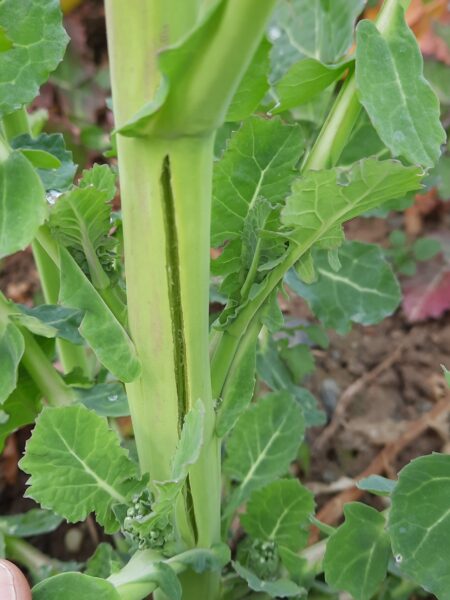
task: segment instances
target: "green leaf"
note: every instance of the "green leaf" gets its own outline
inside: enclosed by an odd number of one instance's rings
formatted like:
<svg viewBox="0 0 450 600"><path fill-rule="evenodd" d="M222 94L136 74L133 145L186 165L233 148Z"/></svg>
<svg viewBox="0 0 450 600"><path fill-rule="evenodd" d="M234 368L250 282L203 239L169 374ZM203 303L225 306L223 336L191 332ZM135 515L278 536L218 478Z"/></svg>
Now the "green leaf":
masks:
<svg viewBox="0 0 450 600"><path fill-rule="evenodd" d="M408 192L420 189L421 170L417 167L405 167L399 162L391 160L381 161L370 158L355 164L348 168L342 167L321 171L312 171L295 181L292 187L292 195L287 198L286 205L281 214L282 222L293 229L287 235L307 251L314 245L328 249L334 248L340 245L343 239L342 224L391 199L404 196ZM332 196L333 202L329 202Z"/></svg>
<svg viewBox="0 0 450 600"><path fill-rule="evenodd" d="M442 251L442 245L437 239L424 237L417 240L416 241L413 246L413 250L415 258L420 261L425 261L429 260L435 256Z"/></svg>
<svg viewBox="0 0 450 600"><path fill-rule="evenodd" d="M277 81L274 87L276 96L278 101L274 108L270 109L270 114L278 114L285 111L307 103L313 99L324 90L339 79L349 67L350 63L346 62L335 65L326 65L314 59L306 59L293 64L280 80Z"/></svg>
<svg viewBox="0 0 450 600"><path fill-rule="evenodd" d="M81 179L79 183L79 188L94 188L105 194L106 200L109 202L113 200L116 194L116 175L108 165L94 164L92 168L83 171Z"/></svg>
<svg viewBox="0 0 450 600"><path fill-rule="evenodd" d="M94 411L100 416L117 418L131 415L126 393L124 387L121 383L103 383L87 389L77 388L77 395L81 403L87 408Z"/></svg>
<svg viewBox="0 0 450 600"><path fill-rule="evenodd" d="M0 320L0 362L1 366L0 389L0 405L4 403L16 387L17 383L18 371L19 364L25 349L24 339L18 328L13 324L8 322L4 323Z"/></svg>
<svg viewBox="0 0 450 600"><path fill-rule="evenodd" d="M82 181L79 187L75 187L60 197L50 215L49 223L52 234L56 239L73 252L77 251L83 253L86 259L91 280L96 288L101 289L108 287L110 282L103 268L99 258L99 253L101 249L109 244L108 236L111 225L111 207L108 201L110 197L110 190L107 182L100 181L100 185L108 186L103 189L96 187L90 182L96 178L95 174L87 179L87 183Z"/></svg>
<svg viewBox="0 0 450 600"><path fill-rule="evenodd" d="M45 170L52 169L57 169L61 167L61 162L55 157L51 154L45 151L38 149L20 149L21 153L25 156L34 167Z"/></svg>
<svg viewBox="0 0 450 600"><path fill-rule="evenodd" d="M304 416L306 427L317 426L323 425L325 421L325 414L318 408L316 399L309 391L304 388L299 387L293 379L293 373L282 358L281 353L284 340L277 342L272 338L268 337L265 340L260 342L257 353L257 371L260 378L274 391L287 391L294 396L301 408Z"/></svg>
<svg viewBox="0 0 450 600"><path fill-rule="evenodd" d="M21 313L12 315L11 318L37 335L41 335L45 337L58 337L79 345L83 344L83 339L78 330L80 326L83 316L82 312L78 310L56 305L40 305L34 308L30 308L24 305L17 305Z"/></svg>
<svg viewBox="0 0 450 600"><path fill-rule="evenodd" d="M102 542L97 546L93 555L87 560L85 574L94 577L98 577L104 579L108 578L112 573L113 571L117 571L123 565L117 553L109 543Z"/></svg>
<svg viewBox="0 0 450 600"><path fill-rule="evenodd" d="M233 240L240 237L244 229L245 219L259 197L263 197L273 205L278 205L284 200L297 174L294 169L303 151L304 145L300 127L283 124L279 118L269 120L253 117L246 121L238 131L234 133L222 158L215 166L213 185L212 230L212 246L221 246L225 241Z"/></svg>
<svg viewBox="0 0 450 600"><path fill-rule="evenodd" d="M121 597L113 585L106 580L78 573L61 573L45 580L35 586L32 591L33 595L33 600L65 600L97 600L121 600Z"/></svg>
<svg viewBox="0 0 450 600"><path fill-rule="evenodd" d="M312 493L295 479L290 480L282 479L253 492L247 505L246 512L240 519L245 530L253 537L263 541L272 541L293 551L298 551L306 544L309 526L309 517L314 511L314 498Z"/></svg>
<svg viewBox="0 0 450 600"><path fill-rule="evenodd" d="M216 433L218 437L224 437L234 426L239 417L249 404L253 396L256 379L255 375L256 365L256 341L252 339L252 342L234 362L225 383L222 394L222 401L217 414L216 429Z"/></svg>
<svg viewBox="0 0 450 600"><path fill-rule="evenodd" d="M395 311L401 300L400 286L389 264L385 259L383 251L376 245L353 242L346 242L339 250L339 257L342 267L337 273L330 267L326 251L317 252L313 260L318 276L317 282L307 285L300 281L292 269L286 277L286 283L296 293L307 300L313 312L321 321L325 327L334 329L340 333L348 333L352 322L367 325L376 324Z"/></svg>
<svg viewBox="0 0 450 600"><path fill-rule="evenodd" d="M32 509L25 513L5 516L0 516L0 531L4 534L21 538L25 538L37 535L48 533L54 531L62 523L63 519L59 516L49 511L38 509Z"/></svg>
<svg viewBox="0 0 450 600"><path fill-rule="evenodd" d="M302 412L298 404L288 392L280 392L267 395L242 414L227 442L226 447L227 456L224 465L224 472L233 480L240 483L233 492L225 512L226 516L230 514L249 497L252 491L264 486L286 472L290 464L295 457L303 439L305 426Z"/></svg>
<svg viewBox="0 0 450 600"><path fill-rule="evenodd" d="M145 482L139 481L137 466L129 459L125 450L120 447L117 435L108 428L107 420L79 405L69 407L44 409L38 418L33 433L26 446L26 452L20 463L20 467L31 476L28 482L29 486L26 495L36 500L43 507L63 516L70 522L84 521L88 514L95 511L98 522L104 526L107 532L118 531L119 525L112 510L113 504L127 504L131 497L143 489Z"/></svg>
<svg viewBox="0 0 450 600"><path fill-rule="evenodd" d="M415 37L406 23L402 6L399 2L394 7L390 28L382 35L372 21L364 20L358 24L357 33L356 81L361 101L369 115L372 123L381 139L394 155L402 157L412 164L418 164L428 168L434 166L440 155L440 147L445 141L445 132L440 123L439 102L432 89L423 76L423 59Z"/></svg>
<svg viewBox="0 0 450 600"><path fill-rule="evenodd" d="M40 85L46 81L50 72L54 70L63 57L67 43L69 39L62 26L62 17L58 0L4 0L0 5L0 26L12 44L10 48L0 53L0 116L10 113L33 100L38 93Z"/></svg>
<svg viewBox="0 0 450 600"><path fill-rule="evenodd" d="M24 426L33 423L41 408L41 396L33 381L28 377L25 378L21 376L17 387L2 405L1 410L4 418L0 424L0 453L3 451L4 445L9 435ZM4 364L2 356L2 369ZM4 377L4 370L2 376Z"/></svg>
<svg viewBox="0 0 450 600"><path fill-rule="evenodd" d="M173 481L178 482L182 481L187 477L188 473L189 467L194 464L198 459L203 442L204 418L204 407L202 401L198 400L194 407L190 409L185 417L179 441L172 464L172 477Z"/></svg>
<svg viewBox="0 0 450 600"><path fill-rule="evenodd" d="M433 454L416 459L400 471L397 485L392 495L388 527L397 564L401 571L441 600L448 600L450 596L450 572L448 568L448 541L450 537L450 509L449 505L450 489L450 456L441 454Z"/></svg>
<svg viewBox="0 0 450 600"><path fill-rule="evenodd" d="M366 112L362 111L358 120L339 159L339 165L350 165L362 159L376 155L380 156L383 152L388 152L372 124L371 123Z"/></svg>
<svg viewBox="0 0 450 600"><path fill-rule="evenodd" d="M379 475L371 475L367 477L358 481L356 485L360 489L371 493L378 496L390 496L394 490L396 486L397 482L386 478Z"/></svg>
<svg viewBox="0 0 450 600"><path fill-rule="evenodd" d="M269 38L273 40L274 48L272 54L273 73L272 78L276 80L293 64L302 58L311 58L326 64L336 63L348 52L353 42L354 23L366 4L363 0L282 0L279 4L269 31Z"/></svg>
<svg viewBox="0 0 450 600"><path fill-rule="evenodd" d="M360 503L353 502L345 505L344 510L345 521L328 540L323 564L326 582L337 590L344 590L350 593L355 600L369 600L375 594L386 575L390 553L390 546L389 537L385 530L385 520L382 514L370 507Z"/></svg>
<svg viewBox="0 0 450 600"><path fill-rule="evenodd" d="M12 151L6 159L0 162L0 258L23 249L32 242L40 225L44 222L47 215L47 207L44 189L38 176L29 161L19 151ZM0 16L4 6L3 3L0 7Z"/></svg>
<svg viewBox="0 0 450 600"><path fill-rule="evenodd" d="M93 286L84 275L66 249L60 248L61 287L59 300L62 304L83 311L84 315L79 331L92 348L100 361L115 377L124 382L131 382L140 374L140 365L133 345L127 333L104 302Z"/></svg>
<svg viewBox="0 0 450 600"><path fill-rule="evenodd" d="M262 580L249 570L237 562L233 561L232 564L234 569L238 574L241 577L247 581L249 588L257 592L262 592L273 598L279 598L303 596L306 594L306 590L300 587L292 581L285 579L280 579L272 581L264 581Z"/></svg>
<svg viewBox="0 0 450 600"><path fill-rule="evenodd" d="M265 37L259 46L249 67L242 80L240 85L233 98L226 117L226 121L242 121L254 113L267 92L269 88L268 76L270 68L270 64L269 53L272 46Z"/></svg>
<svg viewBox="0 0 450 600"><path fill-rule="evenodd" d="M62 192L68 189L72 184L77 168L72 159L72 153L66 149L65 142L63 136L57 133L53 134L43 133L36 137L32 137L28 134L24 134L13 139L10 145L15 149L37 151L43 151L53 156L60 163L59 167L51 170L38 168L37 172L43 184L46 191Z"/></svg>

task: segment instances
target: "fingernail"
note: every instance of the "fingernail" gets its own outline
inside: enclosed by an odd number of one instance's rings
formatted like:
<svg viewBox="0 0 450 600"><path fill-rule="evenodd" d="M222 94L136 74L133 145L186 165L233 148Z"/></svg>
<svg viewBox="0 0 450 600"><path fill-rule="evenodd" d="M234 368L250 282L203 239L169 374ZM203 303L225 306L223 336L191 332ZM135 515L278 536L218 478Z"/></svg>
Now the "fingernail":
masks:
<svg viewBox="0 0 450 600"><path fill-rule="evenodd" d="M31 591L28 583L22 572L12 563L6 560L0 560L0 600L31 600Z"/></svg>

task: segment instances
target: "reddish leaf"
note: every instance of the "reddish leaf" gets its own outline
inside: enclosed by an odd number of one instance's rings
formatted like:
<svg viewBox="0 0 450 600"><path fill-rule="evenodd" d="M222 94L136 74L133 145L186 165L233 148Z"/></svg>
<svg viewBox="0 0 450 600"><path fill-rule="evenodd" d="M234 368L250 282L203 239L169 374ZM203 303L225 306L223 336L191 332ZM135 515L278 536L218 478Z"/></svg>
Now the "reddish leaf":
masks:
<svg viewBox="0 0 450 600"><path fill-rule="evenodd" d="M409 322L416 322L425 320L429 318L438 318L446 311L450 308L450 264L440 255L434 259L417 265L417 274L403 282L403 309Z"/></svg>

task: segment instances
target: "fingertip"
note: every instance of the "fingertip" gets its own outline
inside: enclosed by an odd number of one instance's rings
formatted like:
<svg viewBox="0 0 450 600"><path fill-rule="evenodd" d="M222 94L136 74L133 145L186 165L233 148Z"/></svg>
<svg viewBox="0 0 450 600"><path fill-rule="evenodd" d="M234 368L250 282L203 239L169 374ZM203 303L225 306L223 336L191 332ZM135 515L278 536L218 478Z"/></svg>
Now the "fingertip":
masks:
<svg viewBox="0 0 450 600"><path fill-rule="evenodd" d="M31 591L27 580L24 575L16 565L7 560L0 559L0 600L32 600Z"/></svg>

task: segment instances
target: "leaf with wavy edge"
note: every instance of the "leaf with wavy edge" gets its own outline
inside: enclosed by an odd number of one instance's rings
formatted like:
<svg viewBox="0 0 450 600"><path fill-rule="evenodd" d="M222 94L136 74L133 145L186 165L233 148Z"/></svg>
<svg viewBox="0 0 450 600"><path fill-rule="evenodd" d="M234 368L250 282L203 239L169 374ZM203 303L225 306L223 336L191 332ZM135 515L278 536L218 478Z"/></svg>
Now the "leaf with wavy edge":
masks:
<svg viewBox="0 0 450 600"><path fill-rule="evenodd" d="M1 0L0 5L0 30L4 31L11 44L8 49L0 53L0 117L10 113L24 105L29 103L37 96L40 86L47 80L49 73L55 69L63 57L69 38L62 26L62 16L58 0Z"/></svg>
<svg viewBox="0 0 450 600"><path fill-rule="evenodd" d="M28 481L29 487L26 494L40 503L42 507L49 509L62 516L70 522L78 522L84 520L90 512L95 512L98 522L104 526L107 532L112 533L120 528L112 509L115 504L127 504L135 494L140 493L145 486L145 481L139 480L138 466L128 458L128 452L121 447L116 433L109 429L107 420L80 405L75 405L61 408L45 408L37 419L33 433L26 446L25 455L20 462L21 469L31 476Z"/></svg>

